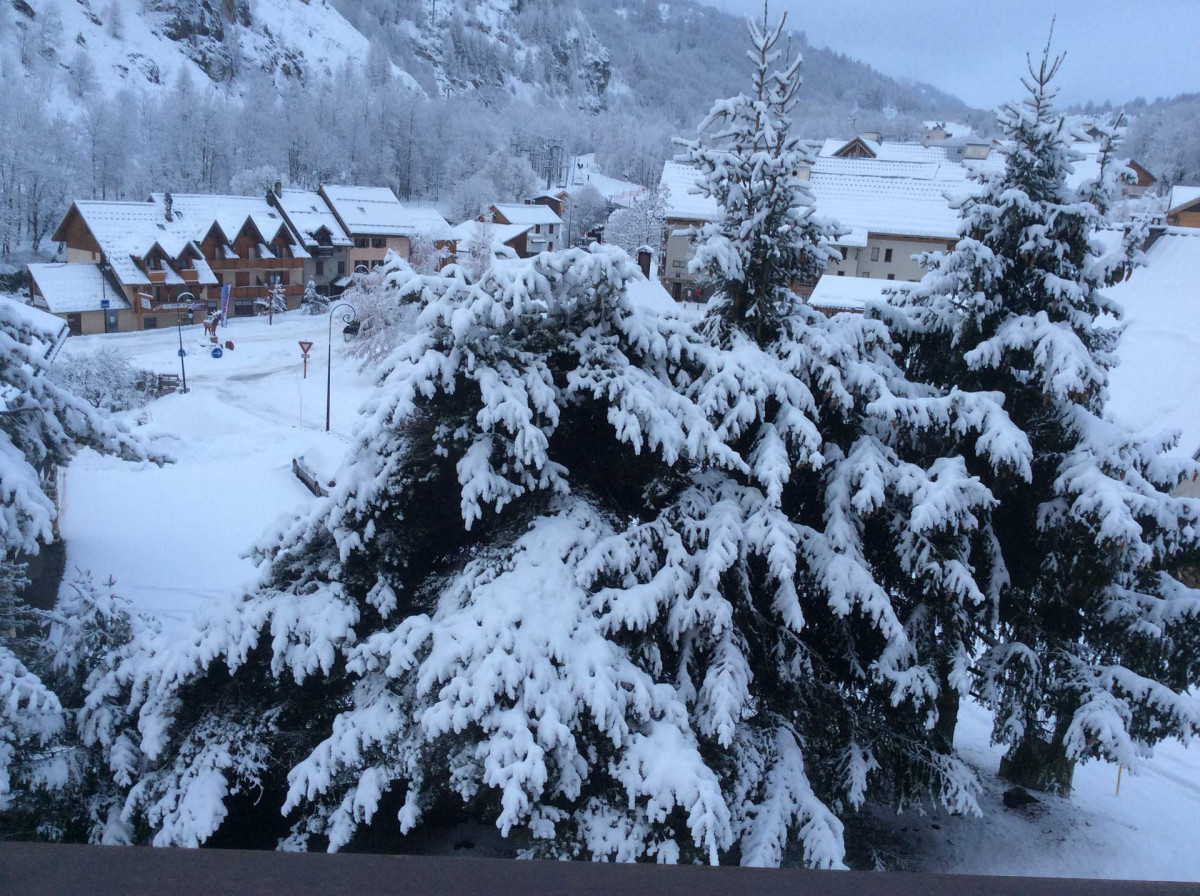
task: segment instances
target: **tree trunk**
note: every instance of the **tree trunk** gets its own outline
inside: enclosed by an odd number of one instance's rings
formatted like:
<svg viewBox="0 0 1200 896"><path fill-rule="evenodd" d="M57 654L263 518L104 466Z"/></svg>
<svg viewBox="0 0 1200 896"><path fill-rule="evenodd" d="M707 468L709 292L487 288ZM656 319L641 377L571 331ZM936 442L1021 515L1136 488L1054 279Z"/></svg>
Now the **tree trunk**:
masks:
<svg viewBox="0 0 1200 896"><path fill-rule="evenodd" d="M1056 729L1053 741L1049 742L1036 735L1029 734L1007 755L1001 759L999 773L1001 777L1026 788L1068 797L1071 792L1075 761L1067 758L1063 744L1066 725L1060 722Z"/></svg>
<svg viewBox="0 0 1200 896"><path fill-rule="evenodd" d="M949 685L943 673L939 680L940 690L936 703L938 719L933 731L935 744L941 752L948 753L953 751L955 733L960 703L960 695L957 689Z"/></svg>

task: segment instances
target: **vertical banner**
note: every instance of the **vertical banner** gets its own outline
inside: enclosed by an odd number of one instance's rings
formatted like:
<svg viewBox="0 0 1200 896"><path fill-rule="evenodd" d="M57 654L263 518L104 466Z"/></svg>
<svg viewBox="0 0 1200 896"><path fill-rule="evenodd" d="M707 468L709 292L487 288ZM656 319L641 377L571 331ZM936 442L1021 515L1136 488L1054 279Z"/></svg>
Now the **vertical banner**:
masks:
<svg viewBox="0 0 1200 896"><path fill-rule="evenodd" d="M227 283L222 285L221 291L220 308L222 326L227 326L227 321L228 309L231 290L231 284Z"/></svg>

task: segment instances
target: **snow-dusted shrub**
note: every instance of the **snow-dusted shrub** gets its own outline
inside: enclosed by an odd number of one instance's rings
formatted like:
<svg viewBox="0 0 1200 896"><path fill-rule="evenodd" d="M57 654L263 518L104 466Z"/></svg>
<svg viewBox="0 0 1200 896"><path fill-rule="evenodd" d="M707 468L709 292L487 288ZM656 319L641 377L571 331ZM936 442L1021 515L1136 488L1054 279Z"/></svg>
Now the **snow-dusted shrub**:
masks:
<svg viewBox="0 0 1200 896"><path fill-rule="evenodd" d="M383 263L367 273L356 273L352 284L341 296L339 301L347 302L354 308L359 330L347 345L348 353L359 359L363 369L369 369L381 363L412 331L414 319L414 306L397 301L394 283L397 278L406 278L413 273L411 266L399 254L389 251Z"/></svg>
<svg viewBox="0 0 1200 896"><path fill-rule="evenodd" d="M64 353L57 357L49 372L50 379L74 395L86 401L95 408L113 412L143 407L149 399L147 388L150 375L145 371L134 367L116 347L102 346L94 351L69 355Z"/></svg>
<svg viewBox="0 0 1200 896"><path fill-rule="evenodd" d="M654 251L656 256L661 255L665 242L667 189L655 187L627 207L614 210L607 220L604 231L604 242L618 246L634 256L642 246L650 246Z"/></svg>

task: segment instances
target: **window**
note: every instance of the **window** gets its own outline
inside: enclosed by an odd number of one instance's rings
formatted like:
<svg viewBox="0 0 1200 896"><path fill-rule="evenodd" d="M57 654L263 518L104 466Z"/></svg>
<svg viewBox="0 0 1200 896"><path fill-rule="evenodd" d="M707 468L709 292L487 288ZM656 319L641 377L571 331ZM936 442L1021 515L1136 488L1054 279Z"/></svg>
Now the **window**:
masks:
<svg viewBox="0 0 1200 896"><path fill-rule="evenodd" d="M680 260L675 260L671 263L673 268L683 268L686 264Z"/></svg>
<svg viewBox="0 0 1200 896"><path fill-rule="evenodd" d="M887 280L895 280L895 276L896 275L888 273L890 274L887 274Z"/></svg>
<svg viewBox="0 0 1200 896"><path fill-rule="evenodd" d="M385 247L385 238L376 237L371 239L371 247L378 249Z"/></svg>
<svg viewBox="0 0 1200 896"><path fill-rule="evenodd" d="M345 274L345 262L340 260L337 264L337 276L342 278Z"/></svg>
<svg viewBox="0 0 1200 896"><path fill-rule="evenodd" d="M247 271L239 271L235 273L235 285L239 287L246 287L250 285L249 272Z"/></svg>
<svg viewBox="0 0 1200 896"><path fill-rule="evenodd" d="M321 260L317 260L315 263L315 274L319 276L324 276L324 262Z"/></svg>
<svg viewBox="0 0 1200 896"><path fill-rule="evenodd" d="M869 278L871 273L864 271L859 273L859 277L864 278Z"/></svg>
<svg viewBox="0 0 1200 896"><path fill-rule="evenodd" d="M879 260L880 253L880 249L876 246L871 248L871 261L875 262Z"/></svg>
<svg viewBox="0 0 1200 896"><path fill-rule="evenodd" d="M254 312L254 304L252 300L234 300L234 316L238 317L253 316Z"/></svg>
<svg viewBox="0 0 1200 896"><path fill-rule="evenodd" d="M67 313L67 320L69 335L82 335L82 319L80 313Z"/></svg>
<svg viewBox="0 0 1200 896"><path fill-rule="evenodd" d="M884 254L884 259L885 263L890 263L893 259L893 249L887 248Z"/></svg>
<svg viewBox="0 0 1200 896"><path fill-rule="evenodd" d="M143 329L149 330L153 329L157 329L157 318L153 316L148 316L143 318Z"/></svg>
<svg viewBox="0 0 1200 896"><path fill-rule="evenodd" d="M840 247L840 251L842 260L848 260L848 247Z"/></svg>
<svg viewBox="0 0 1200 896"><path fill-rule="evenodd" d="M536 224L534 230L535 234L540 234L541 232L541 224Z"/></svg>
<svg viewBox="0 0 1200 896"><path fill-rule="evenodd" d="M364 237L355 238L355 246L359 248L364 248L368 247L369 243L368 239Z"/></svg>
<svg viewBox="0 0 1200 896"><path fill-rule="evenodd" d="M845 271L843 270L839 270L835 273L840 277L845 276Z"/></svg>

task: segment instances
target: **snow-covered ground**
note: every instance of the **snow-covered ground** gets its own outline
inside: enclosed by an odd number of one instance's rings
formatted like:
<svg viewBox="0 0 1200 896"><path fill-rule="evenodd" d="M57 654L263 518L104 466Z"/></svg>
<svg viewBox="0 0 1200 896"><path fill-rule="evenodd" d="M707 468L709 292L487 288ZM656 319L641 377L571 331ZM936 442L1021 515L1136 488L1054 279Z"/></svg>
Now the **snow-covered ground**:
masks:
<svg viewBox="0 0 1200 896"><path fill-rule="evenodd" d="M189 393L168 395L148 405L144 432L162 436L162 446L176 461L164 466L133 464L85 451L68 466L62 481L60 532L66 543L68 567L117 578L120 594L169 623L186 616L202 602L234 589L254 575L252 563L240 557L275 519L313 497L292 474L291 459L302 454L314 468L332 469L342 457L366 385L353 359L344 358L341 326L334 326L332 433L324 433L327 316L278 315L273 327L258 319L233 319L220 335L236 345L217 360L202 345L199 325L183 329ZM159 373L179 373L178 335L174 327L150 332L70 339L64 352L88 351L102 344L119 346L134 365ZM301 379L301 339L314 342L307 379Z"/></svg>
<svg viewBox="0 0 1200 896"><path fill-rule="evenodd" d="M176 463L163 467L132 464L84 452L66 470L61 531L66 541L68 564L118 579L118 592L171 625L208 600L230 592L253 576L253 566L240 556L277 517L313 499L291 473L292 457L303 454L319 469L332 470L342 456L360 403L371 387L352 359L346 359L339 326L334 326L332 434L323 432L327 317L279 316L272 328L263 320L234 320L221 336L237 346L217 361L201 347L199 326L184 330L189 393L166 396L148 405L145 432L161 434ZM1002 874L1200 880L1200 749L1165 743L1138 776L1123 774L1120 795L1115 795L1117 769L1095 762L1077 769L1075 795L1069 800L1047 798L1032 808L1009 810L1000 801L1004 788L995 778L1000 752L988 743L990 720L984 709L964 704L958 733L961 752L979 769L984 785L984 818L909 813L885 819L892 832L876 849L883 864L939 871ZM134 364L158 372L178 373L176 330L69 339L65 352L87 351L102 344L120 346ZM300 339L315 342L307 380L301 380Z"/></svg>

